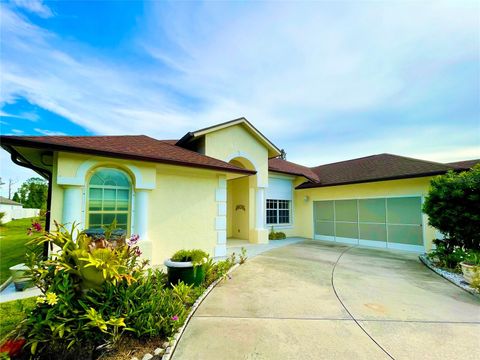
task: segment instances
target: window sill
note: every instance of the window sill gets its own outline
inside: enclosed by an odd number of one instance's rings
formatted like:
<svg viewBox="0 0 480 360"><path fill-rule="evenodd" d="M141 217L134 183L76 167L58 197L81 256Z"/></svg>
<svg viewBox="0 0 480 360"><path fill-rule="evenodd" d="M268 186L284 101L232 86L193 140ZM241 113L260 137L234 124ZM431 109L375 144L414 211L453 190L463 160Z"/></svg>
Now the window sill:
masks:
<svg viewBox="0 0 480 360"><path fill-rule="evenodd" d="M281 229L291 229L293 228L293 224L266 224L266 227L269 229L274 228L274 230Z"/></svg>

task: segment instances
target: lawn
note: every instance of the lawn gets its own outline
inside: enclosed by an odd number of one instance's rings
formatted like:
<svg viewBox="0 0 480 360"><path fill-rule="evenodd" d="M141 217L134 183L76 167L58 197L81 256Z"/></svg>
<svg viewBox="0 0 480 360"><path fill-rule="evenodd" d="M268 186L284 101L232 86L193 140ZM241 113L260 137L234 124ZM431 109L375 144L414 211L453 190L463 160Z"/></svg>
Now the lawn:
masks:
<svg viewBox="0 0 480 360"><path fill-rule="evenodd" d="M31 226L33 218L27 218L14 220L0 226L0 285L9 278L10 274L9 268L17 264L25 261L26 246L24 245L32 239L27 234L27 229Z"/></svg>
<svg viewBox="0 0 480 360"><path fill-rule="evenodd" d="M11 331L17 326L19 322L25 318L27 312L32 309L35 305L35 298L26 298L26 299L11 301L4 303L0 303L0 341Z"/></svg>

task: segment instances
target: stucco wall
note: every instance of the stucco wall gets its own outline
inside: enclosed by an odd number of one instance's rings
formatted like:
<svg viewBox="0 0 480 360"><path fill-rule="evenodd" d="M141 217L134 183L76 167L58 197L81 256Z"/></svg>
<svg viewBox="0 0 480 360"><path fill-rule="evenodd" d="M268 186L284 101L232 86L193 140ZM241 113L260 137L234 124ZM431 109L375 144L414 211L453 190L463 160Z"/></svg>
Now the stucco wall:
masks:
<svg viewBox="0 0 480 360"><path fill-rule="evenodd" d="M257 172L259 187L266 187L268 184L268 149L256 139L241 125L231 126L205 135L205 154L207 155L227 162L237 157L243 157L249 160L254 166Z"/></svg>
<svg viewBox="0 0 480 360"><path fill-rule="evenodd" d="M247 177L227 181L227 236L235 238L248 240L249 236L249 215L250 211L249 186L249 178Z"/></svg>
<svg viewBox="0 0 480 360"><path fill-rule="evenodd" d="M202 248L213 256L218 234L215 229L215 218L217 214L217 204L215 200L215 194L218 184L217 175L212 172L197 170L179 173L174 169L158 165L157 174L157 187L151 193L149 207L149 237L152 241L152 260L153 264L159 264L179 249Z"/></svg>
<svg viewBox="0 0 480 360"><path fill-rule="evenodd" d="M219 176L226 176L215 171L151 163L99 157L66 153L59 153L54 159L52 194L51 219L60 222L64 222L65 207L73 207L77 210L76 219L82 229L86 226L85 222L86 194L86 183L91 171L102 166L119 168L129 173L133 183L134 195L140 191L147 191L148 209L139 209L135 207L135 199L132 200L133 211L131 215L131 233L137 233L135 217L141 210L148 219L146 233L148 239L140 239L149 243L144 249L154 265L163 263L163 260L177 250L184 248L201 248L213 255L217 239L217 231L215 227L215 218L217 214L217 203L215 199ZM71 188L80 189L81 198L74 204L65 204L65 192Z"/></svg>
<svg viewBox="0 0 480 360"><path fill-rule="evenodd" d="M292 229L282 230L289 236L313 237L313 201L324 200L349 199L376 197L386 197L411 195L426 196L428 193L430 181L432 177L424 177L420 178L374 182L369 183L345 185L301 190L295 190L294 195L294 225ZM425 244L427 250L431 249L432 241L435 237L435 229L429 226L427 216L423 213L423 219L425 226ZM304 200L307 195L309 200Z"/></svg>

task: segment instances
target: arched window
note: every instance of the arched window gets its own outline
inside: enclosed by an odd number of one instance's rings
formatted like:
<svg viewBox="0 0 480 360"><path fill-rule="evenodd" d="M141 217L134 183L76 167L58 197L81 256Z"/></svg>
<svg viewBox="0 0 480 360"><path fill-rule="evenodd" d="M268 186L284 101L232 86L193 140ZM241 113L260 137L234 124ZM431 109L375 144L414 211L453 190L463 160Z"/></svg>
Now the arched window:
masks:
<svg viewBox="0 0 480 360"><path fill-rule="evenodd" d="M87 213L88 228L99 228L103 226L108 226L116 219L118 228L124 229L128 232L130 221L130 208L132 187L128 176L123 172L119 170L111 168L98 168L91 177L88 186L88 200L87 204L88 214Z"/></svg>

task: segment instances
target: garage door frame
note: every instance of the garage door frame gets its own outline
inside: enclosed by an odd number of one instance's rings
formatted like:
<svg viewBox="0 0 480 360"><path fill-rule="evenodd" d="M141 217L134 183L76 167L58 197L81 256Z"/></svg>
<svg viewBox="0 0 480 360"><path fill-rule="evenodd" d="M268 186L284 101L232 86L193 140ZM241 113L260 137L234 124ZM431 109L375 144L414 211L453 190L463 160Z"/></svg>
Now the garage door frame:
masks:
<svg viewBox="0 0 480 360"><path fill-rule="evenodd" d="M424 200L424 195L420 194L407 194L409 195L389 196L372 196L349 198L327 198L315 200L312 201L312 211L313 219L312 223L313 227L312 231L314 240L330 241L347 244L357 244L372 247L385 248L409 251L424 253L426 247L425 236L425 217L423 213L421 214L422 240L422 245L415 245L378 241L366 240L360 239L360 232L357 239L349 238L344 238L335 236L318 235L315 233L316 213L316 208L314 203L318 201L330 201L353 200L357 200L357 218L359 213L358 206L358 200L375 199L383 199L406 198L415 197L420 198L421 207L423 206ZM387 238L388 240L388 224L387 227ZM334 208L334 220L335 218L335 206ZM334 229L335 227L335 219L334 221ZM360 222L358 222L358 226L360 226Z"/></svg>

